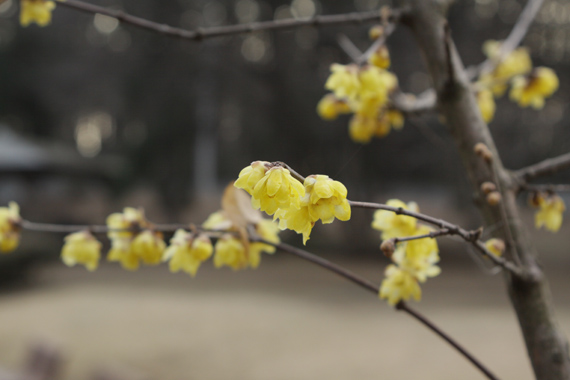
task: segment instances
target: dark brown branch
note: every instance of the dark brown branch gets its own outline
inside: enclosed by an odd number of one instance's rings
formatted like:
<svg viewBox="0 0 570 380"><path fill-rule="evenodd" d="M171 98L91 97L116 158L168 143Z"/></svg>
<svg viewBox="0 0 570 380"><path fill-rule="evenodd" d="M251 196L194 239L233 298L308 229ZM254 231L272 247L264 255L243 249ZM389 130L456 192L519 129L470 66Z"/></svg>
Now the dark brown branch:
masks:
<svg viewBox="0 0 570 380"><path fill-rule="evenodd" d="M523 39L526 35L530 27L542 5L544 0L528 0L526 5L510 33L501 45L499 55L494 59L488 59L479 65L474 67L468 68L467 72L470 79L474 79L480 75L486 73L493 71L496 66L506 57L519 46Z"/></svg>
<svg viewBox="0 0 570 380"><path fill-rule="evenodd" d="M487 257L493 262L517 277L524 278L525 274L516 266L512 263L504 259L493 254L486 248L484 243L478 239L480 234L480 230L470 231L464 229L459 226L441 219L436 218L423 214L404 209L376 203L348 201L352 207L358 207L363 208L384 210L393 212L399 215L407 215L430 224L449 231L448 235L455 235L460 237L467 242L473 245L473 247L483 255Z"/></svg>
<svg viewBox="0 0 570 380"><path fill-rule="evenodd" d="M339 34L337 38L337 41L342 50L348 55L353 62L357 62L362 55L362 53L350 39L344 34Z"/></svg>
<svg viewBox="0 0 570 380"><path fill-rule="evenodd" d="M39 223L22 220L20 223L20 227L26 230L38 232L63 233L72 233L80 231L87 230L93 233L101 233L131 231L130 229L117 229L111 228L105 225L67 225L47 223ZM174 232L178 229L190 229L190 224L152 224L150 229L154 231L167 232Z"/></svg>
<svg viewBox="0 0 570 380"><path fill-rule="evenodd" d="M282 30L310 26L317 27L350 24L360 24L382 20L382 16L379 11L357 12L344 14L320 16L302 19L288 19L258 22L248 24L244 24L204 28L199 28L195 30L188 30L167 25L155 22L139 17L131 15L119 10L110 9L76 0L65 0L67 1L57 2L58 6L66 7L89 13L97 13L116 18L121 22L171 37L179 38L188 40L199 41L203 39L210 38L255 32L265 30ZM390 14L390 21L394 22L400 17L401 11L392 11Z"/></svg>
<svg viewBox="0 0 570 380"><path fill-rule="evenodd" d="M536 164L518 170L513 173L521 185L529 181L538 177L543 176L551 175L557 172L565 169L570 168L570 153L567 153L560 156L542 161Z"/></svg>
<svg viewBox="0 0 570 380"><path fill-rule="evenodd" d="M252 241L259 241L273 246L283 251L294 255L308 261L334 273L377 295L379 286L371 282L336 264L309 252L284 243L275 244L259 238L253 238ZM422 314L411 308L401 300L396 306L396 310L403 311L421 323L441 338L447 342L490 379L494 380L499 379L477 359L461 345Z"/></svg>
<svg viewBox="0 0 570 380"><path fill-rule="evenodd" d="M499 379L492 373L461 346L456 343L452 338L443 331L442 331L430 321L421 314L411 308L404 302L401 302L396 305L396 309L405 311L411 316L427 327L451 345L459 352L465 356L469 361L479 369L490 379Z"/></svg>

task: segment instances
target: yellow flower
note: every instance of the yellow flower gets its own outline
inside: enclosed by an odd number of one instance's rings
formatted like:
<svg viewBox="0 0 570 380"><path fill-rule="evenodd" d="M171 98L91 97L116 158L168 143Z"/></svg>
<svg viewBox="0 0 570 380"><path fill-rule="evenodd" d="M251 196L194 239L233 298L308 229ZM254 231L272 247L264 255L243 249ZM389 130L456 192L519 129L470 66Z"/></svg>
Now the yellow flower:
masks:
<svg viewBox="0 0 570 380"><path fill-rule="evenodd" d="M305 195L301 200L300 209L281 209L275 214L274 218L279 218L279 228L284 229L291 229L298 233L303 234L303 245L308 240L313 227L316 221L320 219L323 224L332 223L335 218L344 221L349 220L351 215L351 209L347 199L346 200L347 192L346 188L342 183L335 181L324 175L311 175L306 178L304 183L305 189Z"/></svg>
<svg viewBox="0 0 570 380"><path fill-rule="evenodd" d="M552 232L557 232L561 226L563 218L563 213L566 209L564 201L558 195L554 194L551 195L542 193L538 193L534 199L539 209L535 215L535 226L537 229L543 226L548 230Z"/></svg>
<svg viewBox="0 0 570 380"><path fill-rule="evenodd" d="M376 130L377 124L376 120L373 118L364 116L361 114L355 114L351 119L349 123L349 135L351 139L355 142L364 144L369 143Z"/></svg>
<svg viewBox="0 0 570 380"><path fill-rule="evenodd" d="M559 82L557 75L552 69L544 67L538 67L528 77L522 76L518 76L513 79L510 95L511 100L515 101L522 107L531 106L536 109L541 109L544 105L544 99L551 96L558 88Z"/></svg>
<svg viewBox="0 0 570 380"><path fill-rule="evenodd" d="M215 246L214 265L217 269L223 266L228 266L235 270L244 269L249 265L244 244L238 239L230 235L225 235L217 241Z"/></svg>
<svg viewBox="0 0 570 380"><path fill-rule="evenodd" d="M418 302L421 298L421 289L416 279L411 274L406 271L401 269L394 265L389 265L386 270L385 273L386 278L382 281L379 292L379 297L382 299L387 299L388 303L393 306L403 300L408 300L413 297Z"/></svg>
<svg viewBox="0 0 570 380"><path fill-rule="evenodd" d="M423 238L397 244L399 245L392 257L392 260L397 263L400 268L406 271L420 282L425 282L428 277L435 277L441 273L441 269L435 265L439 260L438 248L437 241L432 238ZM425 235L431 232L430 227L420 225L412 236Z"/></svg>
<svg viewBox="0 0 570 380"><path fill-rule="evenodd" d="M227 219L222 211L217 211L219 212L212 213L201 226L205 228L212 230L227 230L233 227L232 222L228 219Z"/></svg>
<svg viewBox="0 0 570 380"><path fill-rule="evenodd" d="M489 87L495 96L502 96L507 88L507 83L512 77L530 72L532 68L532 62L527 48L519 47L504 58L495 68L492 72L481 76L480 81ZM498 60L501 46L501 42L491 40L484 43L483 48L484 53L492 60Z"/></svg>
<svg viewBox="0 0 570 380"><path fill-rule="evenodd" d="M404 215L398 215L390 211L382 210L377 210L374 214L374 219L372 224L372 228L382 231L382 239L386 240L391 238L413 236L416 231L416 226L417 222L415 218ZM411 202L406 205L403 201L395 199L387 201L387 205L390 206L416 212L420 212L416 203Z"/></svg>
<svg viewBox="0 0 570 380"><path fill-rule="evenodd" d="M401 130L404 124L404 118L400 111L394 110L386 110L388 111L383 111L376 123L374 134L377 137L383 137L389 134L392 128L396 130Z"/></svg>
<svg viewBox="0 0 570 380"><path fill-rule="evenodd" d="M378 98L378 104L385 104L388 98L389 93L397 87L398 81L394 74L374 66L367 66L360 71L359 76L361 84L358 94L361 99L372 97Z"/></svg>
<svg viewBox="0 0 570 380"><path fill-rule="evenodd" d="M280 228L274 221L264 219L256 225L256 231L260 237L269 242L277 244L280 243L280 239L278 235ZM261 253L264 252L271 254L275 252L276 248L274 246L259 242L254 242L249 245L248 259L249 265L254 269L258 267L261 259Z"/></svg>
<svg viewBox="0 0 570 380"><path fill-rule="evenodd" d="M156 265L160 263L167 244L163 240L162 233L149 230L145 230L136 236L133 240L131 246L132 252L144 263L148 265Z"/></svg>
<svg viewBox="0 0 570 380"><path fill-rule="evenodd" d="M129 270L133 271L138 269L139 265L139 258L137 254L132 250L132 241L129 239L116 239L111 241L111 248L107 256L107 260L113 262L120 262L123 268Z"/></svg>
<svg viewBox="0 0 570 380"><path fill-rule="evenodd" d="M209 238L203 234L196 236L181 229L178 229L171 240L171 244L164 253L162 261L169 261L169 270L174 273L181 270L189 274L193 277L196 275L198 269L202 262L208 259L213 254L213 247Z"/></svg>
<svg viewBox="0 0 570 380"><path fill-rule="evenodd" d="M321 220L323 224L332 223L335 218L344 221L350 220L351 214L351 209L347 199L347 189L341 182L333 180L325 175L311 175L306 178L304 182L305 190L306 194L309 194L308 211L312 221Z"/></svg>
<svg viewBox="0 0 570 380"><path fill-rule="evenodd" d="M358 76L358 67L355 65L348 65L346 66L338 64L333 64L331 67L331 74L325 84L325 88L332 91L337 98L342 99L344 98L349 99L354 99L357 95L360 89L360 82Z"/></svg>
<svg viewBox="0 0 570 380"><path fill-rule="evenodd" d="M322 119L327 120L334 120L341 114L345 114L351 112L349 105L344 101L336 98L333 94L327 94L320 100L317 106L317 112Z"/></svg>
<svg viewBox="0 0 570 380"><path fill-rule="evenodd" d="M154 232L150 230L144 230L132 239L126 238L122 238L111 240L111 249L108 254L107 259L110 261L119 261L124 268L130 270L137 270L141 261L148 265L155 265L160 263L164 251L166 247L160 232Z"/></svg>
<svg viewBox="0 0 570 380"><path fill-rule="evenodd" d="M66 236L64 245L61 252L62 261L68 266L73 266L77 264L83 264L90 271L94 271L98 266L101 254L101 244L89 231L81 231Z"/></svg>
<svg viewBox="0 0 570 380"><path fill-rule="evenodd" d="M20 0L20 24L25 27L34 22L38 25L42 27L48 25L51 21L51 13L56 6L54 1L40 0Z"/></svg>
<svg viewBox="0 0 570 380"><path fill-rule="evenodd" d="M279 209L300 208L300 198L304 196L305 190L303 186L297 179L293 178L288 170L282 167L277 166L268 170L262 179L258 181L253 190L252 197L252 205L256 208L270 215L274 214Z"/></svg>
<svg viewBox="0 0 570 380"><path fill-rule="evenodd" d="M265 175L268 169L267 169L270 163L265 161L255 161L249 166L243 169L239 174L238 180L234 184L235 187L243 189L251 195L255 186Z"/></svg>
<svg viewBox="0 0 570 380"><path fill-rule="evenodd" d="M279 228L283 230L285 229L289 229L303 235L303 245L310 238L310 234L315 223L312 219L309 213L308 201L308 197L305 195L305 201L301 203L301 207L298 209L279 210L274 216L279 219Z"/></svg>
<svg viewBox="0 0 570 380"><path fill-rule="evenodd" d="M483 119L488 124L493 118L495 113L496 107L495 101L493 95L491 91L487 89L483 89L477 93L477 103Z"/></svg>
<svg viewBox="0 0 570 380"><path fill-rule="evenodd" d="M16 249L19 243L20 235L20 228L21 218L19 212L19 208L18 204L14 202L10 202L8 207L0 207L0 252L7 253Z"/></svg>
<svg viewBox="0 0 570 380"><path fill-rule="evenodd" d="M129 207L125 207L123 213L114 213L108 216L106 223L108 228L109 228L108 237L111 241L118 239L131 239L139 229L148 227L149 223L145 218L143 210Z"/></svg>
<svg viewBox="0 0 570 380"><path fill-rule="evenodd" d="M389 52L386 46L382 44L375 52L370 55L368 59L368 63L374 66L378 67L382 69L386 69L390 66L391 62Z"/></svg>
<svg viewBox="0 0 570 380"><path fill-rule="evenodd" d="M485 244L486 249L494 255L498 257L502 256L503 253L505 249L505 244L503 240L497 238L493 238L486 241Z"/></svg>

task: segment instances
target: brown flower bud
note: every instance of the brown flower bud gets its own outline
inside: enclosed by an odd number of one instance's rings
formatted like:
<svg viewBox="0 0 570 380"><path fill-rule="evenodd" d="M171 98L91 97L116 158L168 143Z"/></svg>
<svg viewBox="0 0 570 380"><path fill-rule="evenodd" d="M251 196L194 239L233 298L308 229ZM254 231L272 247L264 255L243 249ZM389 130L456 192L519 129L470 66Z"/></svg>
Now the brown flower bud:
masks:
<svg viewBox="0 0 570 380"><path fill-rule="evenodd" d="M488 194L491 192L496 190L496 186L494 183L490 182L485 182L481 184L480 189L484 194Z"/></svg>
<svg viewBox="0 0 570 380"><path fill-rule="evenodd" d="M387 258L391 259L392 256L395 250L395 244L394 239L387 239L389 240L384 240L381 244L380 248L384 254Z"/></svg>
<svg viewBox="0 0 570 380"><path fill-rule="evenodd" d="M497 191L493 191L488 194L487 195L486 200L489 205L494 206L500 203L502 198L500 193Z"/></svg>
<svg viewBox="0 0 570 380"><path fill-rule="evenodd" d="M477 143L474 147L474 153L485 160L488 164L492 161L493 157L493 155L487 146L483 143Z"/></svg>

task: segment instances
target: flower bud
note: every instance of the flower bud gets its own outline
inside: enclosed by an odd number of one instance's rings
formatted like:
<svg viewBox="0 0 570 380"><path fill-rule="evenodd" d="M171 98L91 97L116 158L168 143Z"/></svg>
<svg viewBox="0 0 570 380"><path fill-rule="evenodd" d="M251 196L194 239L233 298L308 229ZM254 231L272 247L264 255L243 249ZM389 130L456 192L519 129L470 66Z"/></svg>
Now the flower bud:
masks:
<svg viewBox="0 0 570 380"><path fill-rule="evenodd" d="M392 256L395 250L395 244L394 239L387 239L382 242L380 248L385 256L390 259L391 259Z"/></svg>
<svg viewBox="0 0 570 380"><path fill-rule="evenodd" d="M486 200L489 205L494 206L498 205L501 201L502 197L500 193L497 191L493 191L488 194L487 195Z"/></svg>
<svg viewBox="0 0 570 380"><path fill-rule="evenodd" d="M488 194L496 190L496 186L494 183L490 182L485 182L481 184L480 189L484 194Z"/></svg>
<svg viewBox="0 0 570 380"><path fill-rule="evenodd" d="M482 158L488 163L492 162L493 155L487 146L483 143L477 143L474 147L474 153L476 154Z"/></svg>

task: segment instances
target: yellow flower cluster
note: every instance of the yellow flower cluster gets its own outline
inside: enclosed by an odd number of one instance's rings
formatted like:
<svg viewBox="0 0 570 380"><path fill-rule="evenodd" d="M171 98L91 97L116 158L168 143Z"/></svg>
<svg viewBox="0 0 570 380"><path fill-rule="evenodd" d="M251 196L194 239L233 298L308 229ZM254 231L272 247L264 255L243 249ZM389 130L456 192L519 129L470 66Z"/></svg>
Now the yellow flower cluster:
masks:
<svg viewBox="0 0 570 380"><path fill-rule="evenodd" d="M371 64L363 67L352 64L348 65L332 64L331 73L324 87L332 91L319 102L317 109L320 116L326 120L333 120L341 114L354 113L349 125L349 134L352 140L359 143L368 143L373 136L380 137L386 136L392 128L399 129L403 126L403 117L400 112L388 109L389 94L396 89L398 84L397 79L394 74L386 70L390 63L389 54L385 47L381 48L370 56Z"/></svg>
<svg viewBox="0 0 570 380"><path fill-rule="evenodd" d="M158 232L152 230L152 225L144 218L144 212L140 209L126 207L123 213L115 213L110 215L107 219L107 225L109 229L108 236L111 242L111 249L107 257L108 261L118 261L125 269L132 270L138 269L141 261L147 265L156 265L160 263L166 246L163 240L162 233Z"/></svg>
<svg viewBox="0 0 570 380"><path fill-rule="evenodd" d="M511 52L496 65L493 71L481 75L477 83L477 102L483 118L487 123L493 119L495 111L495 98L504 95L510 83L511 89L509 98L523 107L531 106L536 109L544 107L544 99L552 95L558 88L559 82L555 72L551 69L543 67L533 68L532 60L526 48L520 47ZM501 41L487 41L483 46L483 50L490 60L499 60Z"/></svg>
<svg viewBox="0 0 570 380"><path fill-rule="evenodd" d="M522 107L531 106L536 109L541 109L544 105L544 99L551 96L559 87L559 80L554 70L544 67L538 67L531 72L529 76L518 76L513 79L510 95L510 99L517 102Z"/></svg>
<svg viewBox="0 0 570 380"><path fill-rule="evenodd" d="M255 269L259 266L262 252L271 254L275 252L274 246L259 242L248 242L247 239L241 239L235 235L229 234L224 234L216 243L214 248L215 252L213 261L216 268L224 266L228 266L234 270L244 269L250 267ZM270 220L263 219L255 224L255 232L263 239L269 242L277 244L280 242L278 234L279 228L276 223ZM229 219L225 217L223 211L219 211L210 215L210 217L203 223L203 227L208 229L215 230L234 231L238 232L239 228L232 223Z"/></svg>
<svg viewBox="0 0 570 380"><path fill-rule="evenodd" d="M7 253L16 249L19 243L20 235L20 228L21 218L19 212L19 208L18 204L14 202L10 202L8 207L0 207L0 252Z"/></svg>
<svg viewBox="0 0 570 380"><path fill-rule="evenodd" d="M343 184L324 175L311 175L305 178L303 185L299 180L292 177L289 170L280 165L262 161L256 161L241 171L234 186L246 190L252 197L252 205L279 220L279 228L284 229L290 229L303 235L303 244L308 240L313 227L317 220L321 220L323 224L332 223L335 218L343 221L350 220L351 210L347 197L347 189Z"/></svg>
<svg viewBox="0 0 570 380"><path fill-rule="evenodd" d="M213 247L209 237L204 234L196 234L188 232L182 229L178 229L171 240L170 245L165 251L162 260L169 261L169 265L170 271L174 273L181 270L189 274L193 277L196 275L198 269L202 262L210 258L213 252Z"/></svg>
<svg viewBox="0 0 570 380"><path fill-rule="evenodd" d="M54 1L44 0L20 0L20 24L25 27L32 23L36 23L38 25L42 27L48 25L51 21L51 14L54 9L56 5Z"/></svg>
<svg viewBox="0 0 570 380"><path fill-rule="evenodd" d="M101 254L101 243L88 231L80 231L66 236L64 239L65 243L62 249L61 256L63 262L68 266L73 266L77 264L83 264L90 271L94 271L98 266Z"/></svg>
<svg viewBox="0 0 570 380"><path fill-rule="evenodd" d="M538 209L535 215L535 227L538 229L544 226L548 230L552 232L557 232L561 227L563 219L563 213L566 209L564 201L557 194L538 192L533 195L530 201L531 205Z"/></svg>
<svg viewBox="0 0 570 380"><path fill-rule="evenodd" d="M388 266L385 272L386 277L382 282L379 292L379 297L387 300L390 305L395 305L400 301L412 298L418 301L421 299L421 289L418 282L424 282L430 277L435 277L441 272L440 268L436 265L439 261L439 252L436 240L432 238L426 237L399 243L391 256L392 264ZM383 240L426 235L431 231L429 227L419 224L415 218L404 215L399 215L390 211L379 210L375 212L372 228L382 231L381 237ZM414 203L406 204L398 199L388 200L387 205L405 210L418 212L418 206Z"/></svg>

